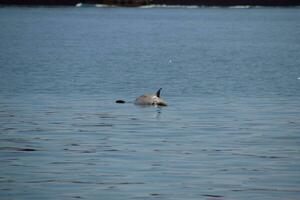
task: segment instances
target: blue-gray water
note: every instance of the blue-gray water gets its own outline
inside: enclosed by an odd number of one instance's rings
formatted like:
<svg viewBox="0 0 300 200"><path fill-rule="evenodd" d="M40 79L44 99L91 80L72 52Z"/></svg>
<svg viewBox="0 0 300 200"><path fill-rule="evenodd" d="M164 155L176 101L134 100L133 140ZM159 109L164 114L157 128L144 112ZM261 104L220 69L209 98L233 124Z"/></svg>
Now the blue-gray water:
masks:
<svg viewBox="0 0 300 200"><path fill-rule="evenodd" d="M132 8L59 7L50 8L0 7L0 199L6 200L23 199L29 200L52 199L178 199L237 200L252 199L299 200L300 192L300 8L260 8L246 9L214 8L154 8L150 9ZM148 107L139 107L132 104L114 104L116 99L134 100L140 94L155 92L159 87L163 87L162 96L170 105L164 108Z"/></svg>

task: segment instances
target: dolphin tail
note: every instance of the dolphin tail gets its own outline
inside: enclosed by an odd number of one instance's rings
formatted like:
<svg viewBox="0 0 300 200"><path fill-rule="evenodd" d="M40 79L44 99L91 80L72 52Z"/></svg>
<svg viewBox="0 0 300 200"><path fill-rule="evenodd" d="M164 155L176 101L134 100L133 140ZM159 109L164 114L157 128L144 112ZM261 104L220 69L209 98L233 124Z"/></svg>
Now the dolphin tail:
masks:
<svg viewBox="0 0 300 200"><path fill-rule="evenodd" d="M156 92L156 96L159 97L160 97L160 95L162 88L161 88Z"/></svg>
<svg viewBox="0 0 300 200"><path fill-rule="evenodd" d="M127 102L124 100L116 100L115 103L123 104Z"/></svg>

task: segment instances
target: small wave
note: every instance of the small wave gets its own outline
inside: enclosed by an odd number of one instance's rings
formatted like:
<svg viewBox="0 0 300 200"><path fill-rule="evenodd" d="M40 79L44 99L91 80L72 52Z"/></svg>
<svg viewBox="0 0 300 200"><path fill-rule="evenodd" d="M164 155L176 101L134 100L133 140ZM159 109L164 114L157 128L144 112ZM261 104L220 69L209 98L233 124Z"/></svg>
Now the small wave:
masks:
<svg viewBox="0 0 300 200"><path fill-rule="evenodd" d="M95 7L99 8L103 8L116 7L116 6L104 4L95 4Z"/></svg>
<svg viewBox="0 0 300 200"><path fill-rule="evenodd" d="M259 8L263 8L266 6L259 6L245 5L227 6L216 6L198 5L175 5L157 4L151 4L149 5L137 6L136 8L148 9L155 8L174 8L172 9L181 8L191 9L204 8L222 8L239 9L244 9ZM77 7L88 7L107 8L114 8L121 7L123 6L117 5L98 4L88 4L78 3L74 6ZM300 6L294 6L294 8L300 8ZM126 6L125 8L127 8Z"/></svg>
<svg viewBox="0 0 300 200"><path fill-rule="evenodd" d="M248 188L244 189L235 189L230 191L237 192L253 191L267 191L282 192L298 192L296 193L300 192L300 190L296 188L290 188L286 189L282 188Z"/></svg>
<svg viewBox="0 0 300 200"><path fill-rule="evenodd" d="M203 6L191 5L174 5L158 4L152 4L148 5L138 6L137 8L149 9L152 8L188 8L193 9L202 7ZM101 8L108 8L121 7L123 6L115 5L99 4L95 4L94 7ZM75 7L80 7L85 6L81 3L79 3L75 5L77 6Z"/></svg>
<svg viewBox="0 0 300 200"><path fill-rule="evenodd" d="M143 182L101 182L87 181L75 180L71 180L65 179L67 180L61 179L63 180L57 179L49 179L47 180L33 180L25 182L27 183L31 183L35 184L44 183L65 183L82 184L89 184L106 185L135 185L146 184Z"/></svg>
<svg viewBox="0 0 300 200"><path fill-rule="evenodd" d="M219 195L213 195L209 194L205 194L201 196L208 197L217 198L221 198L225 196Z"/></svg>
<svg viewBox="0 0 300 200"><path fill-rule="evenodd" d="M228 8L239 9L246 9L253 8L253 6L247 5L239 5L235 6L231 6Z"/></svg>
<svg viewBox="0 0 300 200"><path fill-rule="evenodd" d="M151 5L139 6L139 8L149 9L150 8L189 8L191 9L200 8L200 6L194 5L186 5L188 6L182 5L172 5L160 4L162 5L156 4L149 4Z"/></svg>
<svg viewBox="0 0 300 200"><path fill-rule="evenodd" d="M283 159L287 157L276 156L270 155L258 155L254 154L240 153L234 153L231 155L236 155L245 156L254 157L266 159Z"/></svg>
<svg viewBox="0 0 300 200"><path fill-rule="evenodd" d="M148 195L153 196L161 196L161 194L157 193L151 193Z"/></svg>
<svg viewBox="0 0 300 200"><path fill-rule="evenodd" d="M116 7L114 6L103 4L96 4L82 3L78 3L74 6L79 8L82 7L97 7L101 8L110 7Z"/></svg>
<svg viewBox="0 0 300 200"><path fill-rule="evenodd" d="M75 124L75 123L71 125L74 127L112 127L115 125L106 123L92 124Z"/></svg>
<svg viewBox="0 0 300 200"><path fill-rule="evenodd" d="M0 147L0 150L9 151L20 151L25 152L38 151L36 149L30 148L26 148L12 147Z"/></svg>

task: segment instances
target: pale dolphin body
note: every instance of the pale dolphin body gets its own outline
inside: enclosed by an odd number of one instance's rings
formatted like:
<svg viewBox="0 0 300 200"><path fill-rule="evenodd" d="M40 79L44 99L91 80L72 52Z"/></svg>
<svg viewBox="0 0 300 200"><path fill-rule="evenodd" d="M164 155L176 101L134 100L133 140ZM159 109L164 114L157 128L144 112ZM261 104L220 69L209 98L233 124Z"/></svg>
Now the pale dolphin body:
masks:
<svg viewBox="0 0 300 200"><path fill-rule="evenodd" d="M157 94L145 94L137 98L136 99L134 103L134 104L144 106L152 105L155 106L167 106L167 103L161 98L160 97L160 93L162 89L161 87L156 93ZM126 103L126 101L122 100L117 100L116 103Z"/></svg>
<svg viewBox="0 0 300 200"><path fill-rule="evenodd" d="M136 99L134 103L137 105L146 105L163 106L167 106L167 103L161 98L160 97L160 93L162 88L161 88L155 93L157 94L145 94L137 98Z"/></svg>

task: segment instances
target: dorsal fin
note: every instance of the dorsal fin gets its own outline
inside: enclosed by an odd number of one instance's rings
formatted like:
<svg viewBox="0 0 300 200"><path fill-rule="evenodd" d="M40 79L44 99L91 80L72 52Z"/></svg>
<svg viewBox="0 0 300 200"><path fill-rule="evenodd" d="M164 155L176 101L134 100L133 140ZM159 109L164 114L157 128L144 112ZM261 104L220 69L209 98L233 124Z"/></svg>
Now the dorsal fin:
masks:
<svg viewBox="0 0 300 200"><path fill-rule="evenodd" d="M161 87L156 93L156 96L159 97L160 97L160 93L162 89Z"/></svg>

